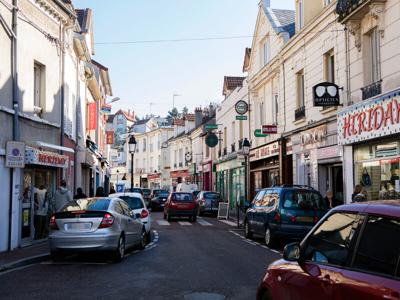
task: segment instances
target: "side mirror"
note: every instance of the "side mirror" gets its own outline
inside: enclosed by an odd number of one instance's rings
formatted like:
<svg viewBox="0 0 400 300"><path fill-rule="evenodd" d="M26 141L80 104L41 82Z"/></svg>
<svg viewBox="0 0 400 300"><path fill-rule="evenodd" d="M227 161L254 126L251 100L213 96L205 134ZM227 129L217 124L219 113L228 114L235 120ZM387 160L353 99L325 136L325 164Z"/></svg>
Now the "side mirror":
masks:
<svg viewBox="0 0 400 300"><path fill-rule="evenodd" d="M283 252L283 258L288 261L299 261L301 257L301 253L300 244L298 243L292 243L285 246Z"/></svg>

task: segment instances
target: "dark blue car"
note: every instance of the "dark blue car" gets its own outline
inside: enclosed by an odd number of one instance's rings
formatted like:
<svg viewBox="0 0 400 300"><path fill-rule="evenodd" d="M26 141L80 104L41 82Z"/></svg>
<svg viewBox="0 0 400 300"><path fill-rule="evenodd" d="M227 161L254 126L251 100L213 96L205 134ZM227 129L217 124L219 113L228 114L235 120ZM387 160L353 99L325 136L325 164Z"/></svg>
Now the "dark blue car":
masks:
<svg viewBox="0 0 400 300"><path fill-rule="evenodd" d="M324 215L327 211L326 203L319 192L311 188L302 186L281 186L262 189L258 192L246 213L245 223L245 234L247 238L252 238L253 233L264 237L266 245L270 246L276 241L280 239L302 239Z"/></svg>

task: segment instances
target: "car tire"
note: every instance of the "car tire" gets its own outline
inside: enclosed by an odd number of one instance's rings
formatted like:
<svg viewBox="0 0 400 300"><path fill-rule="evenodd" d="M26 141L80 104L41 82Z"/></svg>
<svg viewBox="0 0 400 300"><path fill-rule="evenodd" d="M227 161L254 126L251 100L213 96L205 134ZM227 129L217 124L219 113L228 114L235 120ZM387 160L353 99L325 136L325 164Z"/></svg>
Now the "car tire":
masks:
<svg viewBox="0 0 400 300"><path fill-rule="evenodd" d="M147 244L147 234L145 230L145 228L143 228L141 234L140 242L139 245L139 249L141 250L145 249L145 248Z"/></svg>
<svg viewBox="0 0 400 300"><path fill-rule="evenodd" d="M63 260L64 259L64 255L59 251L50 251L50 256L52 261L55 262L59 262Z"/></svg>
<svg viewBox="0 0 400 300"><path fill-rule="evenodd" d="M113 256L113 261L116 262L121 262L123 259L125 255L125 239L123 234L120 235L118 242L117 247L114 251Z"/></svg>
<svg viewBox="0 0 400 300"><path fill-rule="evenodd" d="M253 237L253 233L251 232L250 225L246 219L245 224L245 237L248 239L252 239Z"/></svg>
<svg viewBox="0 0 400 300"><path fill-rule="evenodd" d="M264 237L264 241L266 245L266 246L270 247L273 246L275 241L274 240L272 236L272 234L270 229L267 225L266 227Z"/></svg>

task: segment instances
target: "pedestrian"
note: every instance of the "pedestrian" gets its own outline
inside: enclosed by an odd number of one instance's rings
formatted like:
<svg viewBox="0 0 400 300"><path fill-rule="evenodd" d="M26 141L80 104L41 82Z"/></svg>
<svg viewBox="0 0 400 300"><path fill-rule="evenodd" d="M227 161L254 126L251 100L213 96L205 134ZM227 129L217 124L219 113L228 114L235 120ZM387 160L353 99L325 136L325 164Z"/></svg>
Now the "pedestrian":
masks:
<svg viewBox="0 0 400 300"><path fill-rule="evenodd" d="M55 206L56 212L60 211L63 207L73 201L73 198L71 192L67 189L67 185L65 180L62 180L60 184L60 188L56 191L55 196Z"/></svg>
<svg viewBox="0 0 400 300"><path fill-rule="evenodd" d="M354 196L353 201L354 202L364 202L368 200L367 196L367 192L365 188L361 188L361 191L357 194Z"/></svg>
<svg viewBox="0 0 400 300"><path fill-rule="evenodd" d="M352 202L354 202L354 197L359 194L362 190L363 187L361 186L363 185L357 184L354 189L352 196Z"/></svg>
<svg viewBox="0 0 400 300"><path fill-rule="evenodd" d="M114 185L111 184L110 189L110 194L112 194L116 193L114 186Z"/></svg>
<svg viewBox="0 0 400 300"><path fill-rule="evenodd" d="M77 188L77 193L78 194L74 195L73 199L83 199L87 198L87 195L83 193L83 191L81 187Z"/></svg>
<svg viewBox="0 0 400 300"><path fill-rule="evenodd" d="M34 189L35 211L35 239L41 239L45 237L45 227L47 222L48 206L47 191L43 185L40 185L40 187Z"/></svg>
<svg viewBox="0 0 400 300"><path fill-rule="evenodd" d="M334 197L333 192L330 190L328 190L325 195L324 200L326 204L328 209L330 209L337 206L337 202L335 198Z"/></svg>
<svg viewBox="0 0 400 300"><path fill-rule="evenodd" d="M96 189L96 192L95 197L105 197L105 195L104 188L100 186Z"/></svg>

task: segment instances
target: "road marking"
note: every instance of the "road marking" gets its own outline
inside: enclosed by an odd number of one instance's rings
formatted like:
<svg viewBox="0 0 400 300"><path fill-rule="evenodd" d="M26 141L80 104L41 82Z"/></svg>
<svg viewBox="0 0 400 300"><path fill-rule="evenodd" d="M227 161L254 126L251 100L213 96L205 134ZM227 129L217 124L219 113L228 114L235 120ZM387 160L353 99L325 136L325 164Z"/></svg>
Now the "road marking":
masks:
<svg viewBox="0 0 400 300"><path fill-rule="evenodd" d="M171 224L167 221L163 220L157 220L158 225L163 226L168 226Z"/></svg>
<svg viewBox="0 0 400 300"><path fill-rule="evenodd" d="M243 241L251 245L257 246L261 247L270 251L278 254L282 254L283 253L279 251L268 247L268 246L262 244L258 242L248 239L242 235L241 235L238 233L231 230L228 231L236 236L240 237L242 240Z"/></svg>
<svg viewBox="0 0 400 300"><path fill-rule="evenodd" d="M230 226L236 226L238 225L234 222L227 220L218 220L221 222Z"/></svg>
<svg viewBox="0 0 400 300"><path fill-rule="evenodd" d="M182 221L177 222L182 226L191 226L192 224L190 222Z"/></svg>
<svg viewBox="0 0 400 300"><path fill-rule="evenodd" d="M200 220L196 220L198 221L196 222L202 226L212 226L214 225L202 219Z"/></svg>

